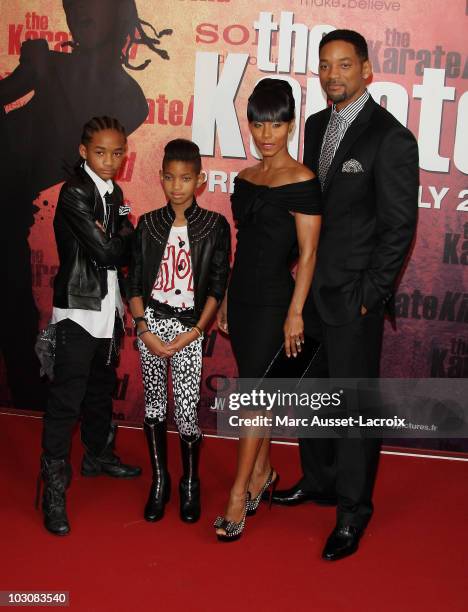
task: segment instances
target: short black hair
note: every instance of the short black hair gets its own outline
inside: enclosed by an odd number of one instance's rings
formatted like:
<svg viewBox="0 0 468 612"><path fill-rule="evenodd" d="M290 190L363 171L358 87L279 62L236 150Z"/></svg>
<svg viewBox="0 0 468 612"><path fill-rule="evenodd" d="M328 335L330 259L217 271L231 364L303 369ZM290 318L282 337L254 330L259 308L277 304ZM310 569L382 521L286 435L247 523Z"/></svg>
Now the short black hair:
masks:
<svg viewBox="0 0 468 612"><path fill-rule="evenodd" d="M162 163L163 171L167 163L173 161L179 161L193 164L196 174L201 173L201 159L199 147L193 142L186 139L179 138L169 141L164 148L164 155Z"/></svg>
<svg viewBox="0 0 468 612"><path fill-rule="evenodd" d="M274 121L289 122L295 118L295 103L291 86L288 82L282 79L265 78L258 82L248 100L247 111L247 117L249 122L276 122Z"/></svg>
<svg viewBox="0 0 468 612"><path fill-rule="evenodd" d="M319 53L325 44L334 41L344 41L353 45L358 56L362 61L366 61L369 59L367 42L363 36L356 31L345 29L336 29L326 34L321 40L319 44Z"/></svg>

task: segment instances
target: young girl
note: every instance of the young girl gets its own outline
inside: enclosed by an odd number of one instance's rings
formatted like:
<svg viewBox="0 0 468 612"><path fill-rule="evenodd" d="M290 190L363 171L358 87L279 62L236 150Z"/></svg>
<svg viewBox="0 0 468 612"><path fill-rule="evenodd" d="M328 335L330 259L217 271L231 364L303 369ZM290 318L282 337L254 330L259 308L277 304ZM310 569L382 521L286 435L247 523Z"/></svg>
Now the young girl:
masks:
<svg viewBox="0 0 468 612"><path fill-rule="evenodd" d="M81 415L81 436L86 450L80 471L83 476L107 475L119 478L131 478L141 474L140 468L124 465L113 452L115 430L111 428L112 410L112 393L115 386L116 330L121 329L123 309L118 280L118 267L126 264L133 230L122 205L122 191L112 180L120 168L126 149L126 132L117 120L105 116L92 118L84 127L79 150L82 160L73 177L62 186L54 220L54 228L59 258L59 269L54 281L52 323L56 324L56 342L54 376L45 413L42 444L41 473L45 485L42 504L46 529L57 535L66 535L70 529L65 507L65 492L71 477L69 458L72 430Z"/></svg>
<svg viewBox="0 0 468 612"><path fill-rule="evenodd" d="M167 143L160 176L167 201L167 205L142 216L136 229L130 273L130 307L137 328L143 375L146 412L144 426L153 472L152 484L144 514L146 521L158 521L163 517L165 505L170 495L170 478L167 466L166 433L167 386L167 366L171 365L175 405L175 419L180 436L183 467L183 476L179 484L181 520L188 522L198 521L200 514L200 486L198 474L199 451L201 436L197 418L202 362L202 340L204 330L214 315L224 295L229 271L230 229L227 221L222 215L199 207L194 196L203 181L199 149L192 141L178 139Z"/></svg>

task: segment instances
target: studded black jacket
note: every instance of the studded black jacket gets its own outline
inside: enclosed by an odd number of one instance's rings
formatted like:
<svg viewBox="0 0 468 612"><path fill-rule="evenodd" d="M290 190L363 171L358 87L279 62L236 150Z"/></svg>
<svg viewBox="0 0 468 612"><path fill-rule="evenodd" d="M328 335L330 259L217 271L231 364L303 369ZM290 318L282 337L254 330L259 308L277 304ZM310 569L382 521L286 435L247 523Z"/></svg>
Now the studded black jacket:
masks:
<svg viewBox="0 0 468 612"><path fill-rule="evenodd" d="M194 315L199 318L208 296L212 296L219 302L223 299L229 275L230 243L230 227L224 215L200 207L195 200L185 212L192 264L194 287ZM128 297L142 297L145 308L148 304L159 269L171 228L175 218L175 213L170 203L163 207L145 214L141 217L133 237L132 254L128 282Z"/></svg>

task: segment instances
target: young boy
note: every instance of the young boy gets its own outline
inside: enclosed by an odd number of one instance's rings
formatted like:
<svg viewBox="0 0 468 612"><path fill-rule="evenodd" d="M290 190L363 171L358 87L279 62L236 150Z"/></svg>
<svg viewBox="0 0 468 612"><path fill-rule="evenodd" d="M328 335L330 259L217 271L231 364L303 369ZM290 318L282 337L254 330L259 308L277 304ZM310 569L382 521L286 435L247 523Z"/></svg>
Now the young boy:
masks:
<svg viewBox="0 0 468 612"><path fill-rule="evenodd" d="M194 523L200 516L200 484L198 474L199 452L201 436L197 418L202 364L202 342L204 330L214 315L224 295L229 274L230 228L226 219L220 214L199 207L194 196L204 179L201 169L201 160L198 146L189 140L176 139L166 145L160 177L168 204L142 216L135 233L129 279L130 308L136 325L141 359L145 397L145 416L144 429L148 445L153 473L152 484L144 513L146 521L158 521L163 517L165 505L170 497L170 478L167 465L166 420L167 398L167 366L171 365L175 405L175 419L180 436L183 468L183 476L179 484L181 520Z"/></svg>
<svg viewBox="0 0 468 612"><path fill-rule="evenodd" d="M70 529L65 507L65 491L71 480L69 453L73 428L81 415L81 436L86 450L81 468L82 476L108 475L119 478L132 478L142 473L140 468L122 464L119 458L113 453L115 432L111 425L112 413L112 393L115 387L116 329L122 328L123 307L118 284L118 267L125 264L128 258L133 227L129 222L122 201L122 191L112 180L120 168L126 149L126 132L117 120L109 117L95 117L84 126L79 150L82 160L74 175L61 189L54 221L54 228L60 264L54 283L52 323L56 324L56 341L54 375L44 419L42 446L41 471L44 487L42 504L45 527L55 535L67 535Z"/></svg>

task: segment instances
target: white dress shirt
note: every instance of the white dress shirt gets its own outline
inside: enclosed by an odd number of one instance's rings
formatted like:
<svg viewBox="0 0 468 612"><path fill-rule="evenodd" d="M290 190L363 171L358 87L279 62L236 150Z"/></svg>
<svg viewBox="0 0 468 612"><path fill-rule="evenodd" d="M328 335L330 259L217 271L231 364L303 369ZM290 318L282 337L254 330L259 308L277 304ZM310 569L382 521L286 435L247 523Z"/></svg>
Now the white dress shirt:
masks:
<svg viewBox="0 0 468 612"><path fill-rule="evenodd" d="M107 270L107 280L108 290L106 295L101 302L101 310L99 311L72 308L74 309L53 308L51 323L55 324L64 319L69 319L80 325L83 328L92 336L96 338L112 338L116 311L123 317L124 309L119 287L117 275L117 271L113 270ZM102 199L104 208L104 218L107 219L107 205L104 197L106 193L112 193L114 189L112 180L103 181L85 162L84 169L94 182Z"/></svg>

